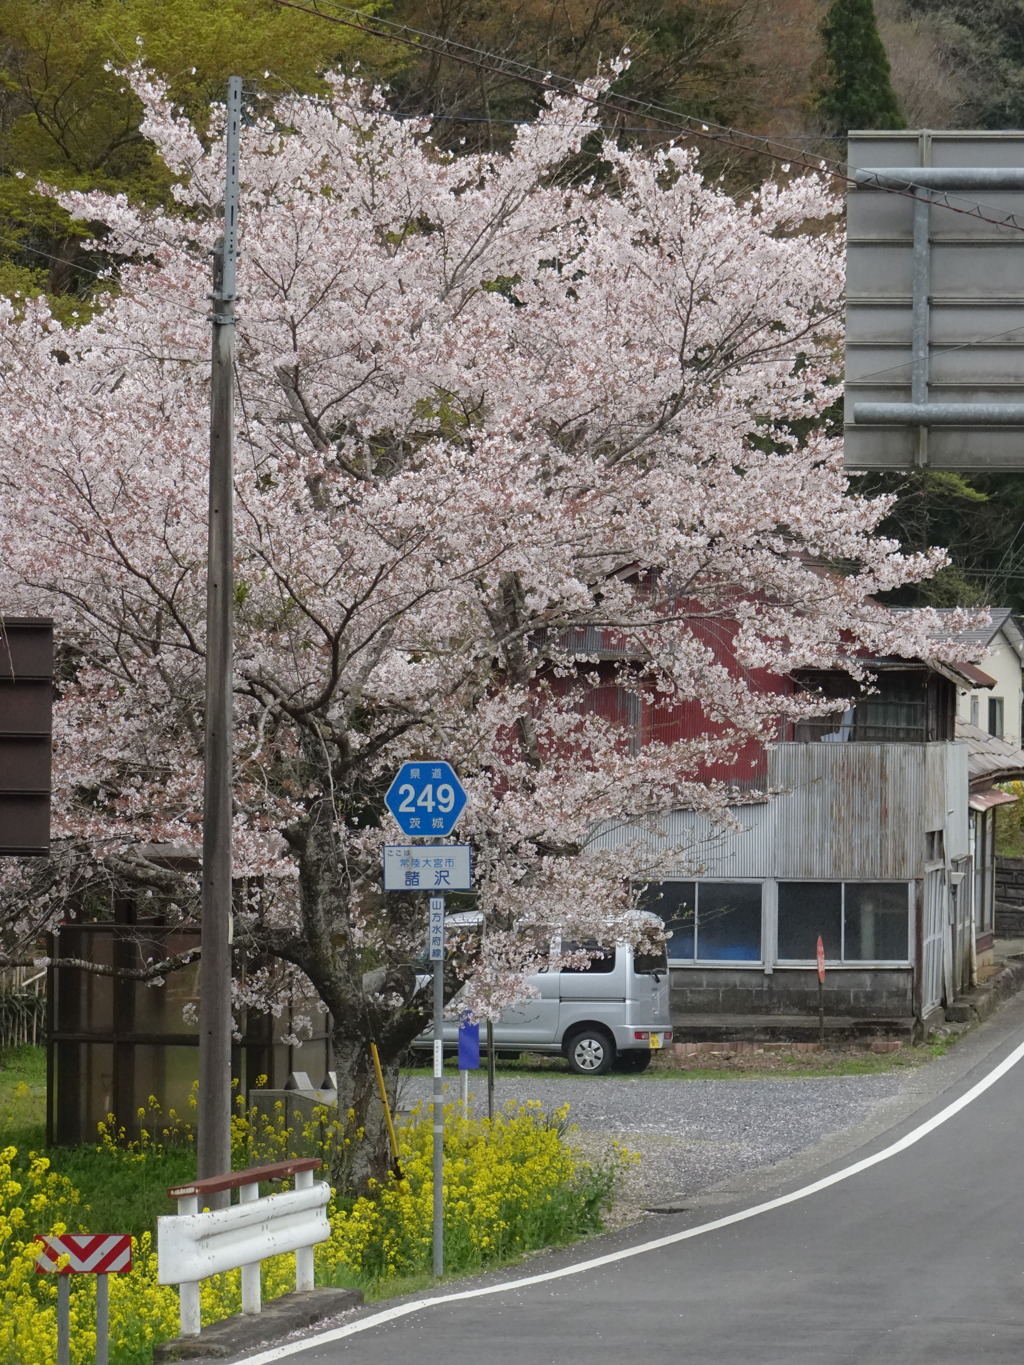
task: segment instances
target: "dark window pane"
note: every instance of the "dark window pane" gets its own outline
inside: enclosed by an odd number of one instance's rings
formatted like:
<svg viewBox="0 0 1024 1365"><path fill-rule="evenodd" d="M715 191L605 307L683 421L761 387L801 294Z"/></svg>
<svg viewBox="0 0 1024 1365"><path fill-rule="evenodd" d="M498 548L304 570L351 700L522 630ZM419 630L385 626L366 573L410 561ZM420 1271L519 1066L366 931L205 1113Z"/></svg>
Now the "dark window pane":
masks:
<svg viewBox="0 0 1024 1365"><path fill-rule="evenodd" d="M761 911L762 889L759 883L703 883L699 884L697 915L697 958L704 960L757 961L761 959Z"/></svg>
<svg viewBox="0 0 1024 1365"><path fill-rule="evenodd" d="M826 958L839 961L841 954L841 884L837 882L780 882L778 888L778 957L783 960L806 960L816 958L817 937L822 937Z"/></svg>
<svg viewBox="0 0 1024 1365"><path fill-rule="evenodd" d="M665 949L657 953L646 950L634 953L634 970L636 974L664 974L667 970L667 955Z"/></svg>
<svg viewBox="0 0 1024 1365"><path fill-rule="evenodd" d="M639 902L640 908L661 917L669 936L666 946L668 959L694 959L694 883L685 881L666 881L649 884Z"/></svg>
<svg viewBox="0 0 1024 1365"><path fill-rule="evenodd" d="M1004 729L1004 707L1003 700L999 698L988 698L988 732L997 737L1002 737Z"/></svg>
<svg viewBox="0 0 1024 1365"><path fill-rule="evenodd" d="M847 960L888 960L905 961L908 957L908 892L906 883L847 883L845 887L845 956Z"/></svg>
<svg viewBox="0 0 1024 1365"><path fill-rule="evenodd" d="M577 973L589 971L596 973L609 973L613 971L615 963L615 948L607 949L600 947L594 940L582 943L563 940L561 946L561 953L573 953L579 951L585 951L596 954L585 967L562 967L563 972Z"/></svg>

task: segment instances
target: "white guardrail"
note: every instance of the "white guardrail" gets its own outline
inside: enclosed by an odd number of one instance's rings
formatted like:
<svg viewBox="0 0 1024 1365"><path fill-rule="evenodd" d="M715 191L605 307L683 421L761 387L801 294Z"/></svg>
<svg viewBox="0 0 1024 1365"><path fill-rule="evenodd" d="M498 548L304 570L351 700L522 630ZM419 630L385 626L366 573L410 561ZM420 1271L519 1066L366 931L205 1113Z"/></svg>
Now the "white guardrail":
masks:
<svg viewBox="0 0 1024 1365"><path fill-rule="evenodd" d="M177 1200L178 1214L157 1218L158 1283L179 1286L181 1337L200 1335L200 1282L207 1277L240 1267L241 1273L242 1314L258 1314L261 1310L260 1263L267 1257L294 1251L296 1258L296 1291L313 1289L313 1247L328 1238L330 1230L326 1209L331 1193L327 1183L313 1181L313 1171L321 1166L320 1158L304 1158L257 1167L168 1189L168 1196ZM237 1188L240 1202L225 1208L200 1211L200 1203L206 1196ZM259 1182L294 1177L295 1189L260 1197Z"/></svg>

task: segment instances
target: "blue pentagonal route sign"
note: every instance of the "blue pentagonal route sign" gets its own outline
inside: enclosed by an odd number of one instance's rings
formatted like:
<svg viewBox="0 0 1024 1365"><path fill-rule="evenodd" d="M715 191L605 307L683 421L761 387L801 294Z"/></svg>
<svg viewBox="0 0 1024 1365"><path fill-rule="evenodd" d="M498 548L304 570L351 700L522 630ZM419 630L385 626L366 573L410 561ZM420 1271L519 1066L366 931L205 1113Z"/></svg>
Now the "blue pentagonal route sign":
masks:
<svg viewBox="0 0 1024 1365"><path fill-rule="evenodd" d="M443 761L418 761L403 764L385 795L385 803L404 834L412 838L444 837L452 832L466 803L466 793L451 765Z"/></svg>

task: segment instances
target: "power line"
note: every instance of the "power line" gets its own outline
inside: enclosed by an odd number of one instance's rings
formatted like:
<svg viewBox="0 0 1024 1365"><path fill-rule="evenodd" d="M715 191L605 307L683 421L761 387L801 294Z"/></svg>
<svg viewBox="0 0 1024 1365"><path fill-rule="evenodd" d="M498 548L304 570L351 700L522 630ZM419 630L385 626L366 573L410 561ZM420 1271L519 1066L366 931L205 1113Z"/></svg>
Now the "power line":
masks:
<svg viewBox="0 0 1024 1365"><path fill-rule="evenodd" d="M395 41L432 56L442 57L490 74L511 77L543 91L577 97L590 105L622 114L623 107L675 133L730 146L735 150L764 157L788 169L795 164L814 173L826 172L852 186L861 183L849 173L850 165L823 157L808 157L804 151L780 140L715 123L625 95L591 95L579 89L576 81L454 40L354 10L336 0L274 0L279 6L293 9L354 30L383 41ZM927 203L998 226L1024 232L1024 221L1015 216L941 190L920 194L911 180L902 189L889 183L871 187L893 195ZM354 17L348 19L321 11L321 3Z"/></svg>
<svg viewBox="0 0 1024 1365"><path fill-rule="evenodd" d="M428 116L433 122L442 121L496 125L526 126L534 121L527 117L496 117L488 115L476 115L457 113L433 113ZM840 135L823 135L792 132L783 135L788 138L795 138L807 142L844 142L846 138ZM618 123L595 123L595 127L611 131L630 132L650 132L649 125L625 125ZM403 111L394 111L394 117L400 120L415 120L425 116ZM567 122L560 123L556 120L549 120L556 126L576 126Z"/></svg>
<svg viewBox="0 0 1024 1365"><path fill-rule="evenodd" d="M99 272L54 254L43 251L21 242L16 237L6 236L6 242L20 252L26 252L44 259L63 265L77 273L90 275L97 279L109 278L110 272Z"/></svg>

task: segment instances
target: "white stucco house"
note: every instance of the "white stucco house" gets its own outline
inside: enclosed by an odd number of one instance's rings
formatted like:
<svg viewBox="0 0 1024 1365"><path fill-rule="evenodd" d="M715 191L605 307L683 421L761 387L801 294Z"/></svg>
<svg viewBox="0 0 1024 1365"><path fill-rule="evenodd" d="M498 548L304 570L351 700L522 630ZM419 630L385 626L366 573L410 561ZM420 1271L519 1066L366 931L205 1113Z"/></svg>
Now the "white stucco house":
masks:
<svg viewBox="0 0 1024 1365"><path fill-rule="evenodd" d="M990 625L971 631L957 633L957 638L978 644L979 653L975 662L994 682L990 689L976 689L958 694L957 719L1000 739L1017 749L1022 748L1022 707L1024 700L1022 689L1022 668L1024 664L1024 628L1010 608L990 608Z"/></svg>

